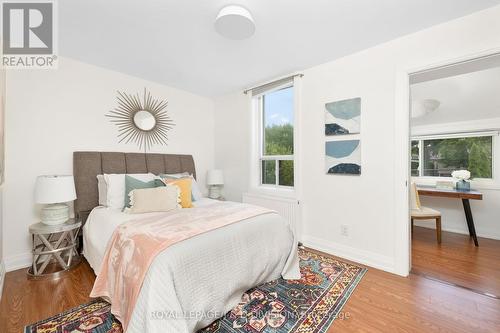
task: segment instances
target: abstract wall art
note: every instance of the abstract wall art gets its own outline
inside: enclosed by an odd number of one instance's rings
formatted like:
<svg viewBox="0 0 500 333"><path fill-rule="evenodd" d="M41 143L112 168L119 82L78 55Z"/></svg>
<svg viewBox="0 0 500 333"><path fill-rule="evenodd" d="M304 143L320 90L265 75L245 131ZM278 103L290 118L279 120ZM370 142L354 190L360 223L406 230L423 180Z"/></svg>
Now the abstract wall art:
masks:
<svg viewBox="0 0 500 333"><path fill-rule="evenodd" d="M360 133L361 98L354 98L352 99L342 100L325 104L325 135L330 136L336 135L355 134Z"/></svg>
<svg viewBox="0 0 500 333"><path fill-rule="evenodd" d="M325 165L327 174L336 174L357 175L361 175L361 149L360 140L344 140L340 141L329 141L325 142Z"/></svg>

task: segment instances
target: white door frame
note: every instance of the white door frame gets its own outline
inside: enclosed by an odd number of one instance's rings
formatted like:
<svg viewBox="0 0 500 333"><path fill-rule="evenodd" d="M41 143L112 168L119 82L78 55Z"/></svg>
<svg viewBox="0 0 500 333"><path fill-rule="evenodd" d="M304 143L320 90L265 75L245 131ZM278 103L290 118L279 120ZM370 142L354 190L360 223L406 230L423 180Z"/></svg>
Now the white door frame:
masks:
<svg viewBox="0 0 500 333"><path fill-rule="evenodd" d="M425 71L433 70L474 60L480 58L500 54L500 47L498 48L488 49L472 54L467 54L458 58L450 59L444 59L436 63L412 66L400 66L396 71L395 102L395 139L394 192L395 210L394 214L395 228L395 252L394 272L399 275L408 276L411 269L411 244L409 202L410 163L410 76L417 73Z"/></svg>

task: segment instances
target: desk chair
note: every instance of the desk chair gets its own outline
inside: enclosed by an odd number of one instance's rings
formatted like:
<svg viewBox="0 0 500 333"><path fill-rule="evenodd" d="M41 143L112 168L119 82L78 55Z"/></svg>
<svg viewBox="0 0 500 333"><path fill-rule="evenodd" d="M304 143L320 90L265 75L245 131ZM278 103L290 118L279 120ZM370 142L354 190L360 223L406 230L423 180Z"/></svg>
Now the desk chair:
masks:
<svg viewBox="0 0 500 333"><path fill-rule="evenodd" d="M421 206L418 191L415 183L412 183L411 196L411 221L412 233L413 235L414 220L435 220L436 226L437 240L438 244L441 244L441 235L442 231L441 224L441 213L438 211L428 207Z"/></svg>

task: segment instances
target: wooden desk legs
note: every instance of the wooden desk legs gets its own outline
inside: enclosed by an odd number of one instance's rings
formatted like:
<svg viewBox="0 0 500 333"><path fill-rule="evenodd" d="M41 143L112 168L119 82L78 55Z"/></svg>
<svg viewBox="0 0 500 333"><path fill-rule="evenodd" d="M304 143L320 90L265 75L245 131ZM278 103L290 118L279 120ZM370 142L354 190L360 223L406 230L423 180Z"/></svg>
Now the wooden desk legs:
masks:
<svg viewBox="0 0 500 333"><path fill-rule="evenodd" d="M467 223L470 236L473 238L475 246L477 247L478 246L478 242L474 224L472 212L471 211L469 199L462 199L462 201L466 218Z"/></svg>
<svg viewBox="0 0 500 333"><path fill-rule="evenodd" d="M442 231L441 220L441 216L437 217L436 218L436 226L437 238L438 244L441 244L442 238Z"/></svg>

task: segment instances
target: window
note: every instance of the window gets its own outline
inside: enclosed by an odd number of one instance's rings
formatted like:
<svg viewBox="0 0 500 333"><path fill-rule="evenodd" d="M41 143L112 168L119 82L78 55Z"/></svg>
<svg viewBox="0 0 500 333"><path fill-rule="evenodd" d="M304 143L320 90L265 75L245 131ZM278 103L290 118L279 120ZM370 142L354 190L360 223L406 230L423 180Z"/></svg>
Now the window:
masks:
<svg viewBox="0 0 500 333"><path fill-rule="evenodd" d="M262 94L258 98L260 117L260 139L259 146L260 154L259 158L260 170L260 185L269 185L290 187L294 187L294 109L293 86L289 86L281 89Z"/></svg>
<svg viewBox="0 0 500 333"><path fill-rule="evenodd" d="M436 138L429 138L417 140L412 140L411 147L411 176L451 177L451 173L455 170L462 169L470 170L472 178L482 178L489 179L493 178L493 136L490 135L486 136L471 135L466 137L458 137L454 136L448 138L440 136Z"/></svg>
<svg viewBox="0 0 500 333"><path fill-rule="evenodd" d="M411 145L411 176L419 176L420 156L420 140L412 140Z"/></svg>

